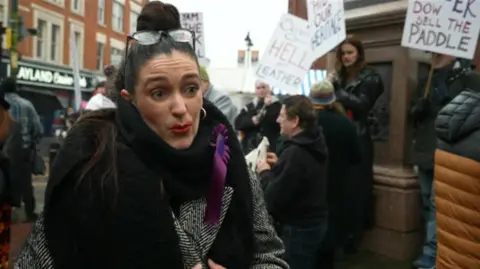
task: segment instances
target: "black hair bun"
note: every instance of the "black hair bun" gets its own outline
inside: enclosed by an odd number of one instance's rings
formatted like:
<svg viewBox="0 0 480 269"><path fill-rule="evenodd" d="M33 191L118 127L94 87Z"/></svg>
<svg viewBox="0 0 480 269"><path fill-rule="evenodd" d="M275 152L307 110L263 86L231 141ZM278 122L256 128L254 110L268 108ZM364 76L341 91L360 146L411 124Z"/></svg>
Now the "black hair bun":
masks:
<svg viewBox="0 0 480 269"><path fill-rule="evenodd" d="M143 8L137 20L137 31L167 31L177 29L181 27L180 20L180 15L178 9L174 6L170 4L166 4L160 1L154 1L146 4Z"/></svg>

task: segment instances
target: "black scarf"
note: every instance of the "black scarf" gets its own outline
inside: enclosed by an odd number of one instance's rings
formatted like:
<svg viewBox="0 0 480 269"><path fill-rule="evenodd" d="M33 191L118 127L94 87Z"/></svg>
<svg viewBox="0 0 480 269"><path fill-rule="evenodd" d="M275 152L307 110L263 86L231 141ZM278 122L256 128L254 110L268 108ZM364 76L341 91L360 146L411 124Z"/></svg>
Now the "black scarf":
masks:
<svg viewBox="0 0 480 269"><path fill-rule="evenodd" d="M120 134L127 140L126 142L137 154L148 167L162 175L162 181L175 211L182 202L206 196L211 178L214 149L210 146L213 130L220 123L228 127L228 142L230 150L230 160L228 164L226 184L234 188L234 193L230 207L221 228L209 253L209 258L232 269L239 268L248 268L253 256L253 215L252 194L249 182L249 175L243 154L235 133L227 119L213 104L204 100L204 108L207 114L205 118L201 119L198 132L190 148L183 150L177 150L172 148L162 140L145 124L135 107L121 98L117 103L118 108L116 119Z"/></svg>

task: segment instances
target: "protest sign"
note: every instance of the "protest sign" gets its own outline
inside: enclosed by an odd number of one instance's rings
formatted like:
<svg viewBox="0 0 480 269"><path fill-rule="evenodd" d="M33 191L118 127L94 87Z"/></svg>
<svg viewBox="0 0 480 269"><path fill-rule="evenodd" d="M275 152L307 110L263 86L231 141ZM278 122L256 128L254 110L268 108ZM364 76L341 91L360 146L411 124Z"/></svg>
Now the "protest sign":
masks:
<svg viewBox="0 0 480 269"><path fill-rule="evenodd" d="M310 46L314 57L318 58L323 56L336 47L340 43L346 39L346 31L343 0L307 0L307 9L309 24L309 28L311 32Z"/></svg>
<svg viewBox="0 0 480 269"><path fill-rule="evenodd" d="M409 0L409 4L406 17L402 39L402 46L468 59L473 59L480 30L480 0Z"/></svg>
<svg viewBox="0 0 480 269"><path fill-rule="evenodd" d="M313 61L309 44L309 39L310 35L307 28L308 22L305 20L289 14L285 14L281 18L271 39L263 54L259 63L255 69L255 76L275 87L281 88L285 92L291 94L299 94L299 85L301 84Z"/></svg>
<svg viewBox="0 0 480 269"><path fill-rule="evenodd" d="M268 148L270 144L267 138L263 137L262 141L260 143L257 147L257 148L253 150L248 154L246 156L246 161L249 168L255 174L258 161L262 160L266 161L267 154Z"/></svg>
<svg viewBox="0 0 480 269"><path fill-rule="evenodd" d="M191 12L189 13L181 13L181 22L182 28L184 28L195 32L195 41L196 53L197 57L201 58L205 58L205 50L204 35L204 31L203 12Z"/></svg>

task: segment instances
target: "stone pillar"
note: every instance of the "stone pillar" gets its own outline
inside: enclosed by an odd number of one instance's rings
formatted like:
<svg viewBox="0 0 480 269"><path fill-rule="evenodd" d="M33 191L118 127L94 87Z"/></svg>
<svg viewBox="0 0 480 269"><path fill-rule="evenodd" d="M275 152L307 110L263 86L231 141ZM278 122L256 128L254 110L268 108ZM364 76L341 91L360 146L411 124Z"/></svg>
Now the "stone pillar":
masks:
<svg viewBox="0 0 480 269"><path fill-rule="evenodd" d="M402 259L410 259L418 255L422 244L423 225L421 219L421 203L417 178L409 162L411 139L411 128L407 116L411 93L418 81L429 69L423 65L426 60L423 52L415 51L400 46L407 5L409 1L396 1L363 8L359 8L346 12L347 28L347 34L352 34L363 41L365 47L367 63L381 73L385 86L385 91L376 104L372 114L375 119L375 131L372 135L375 141L375 183L374 190L376 205L375 227L366 234L363 244L366 248L393 258ZM327 57L327 69L332 71L335 61L335 53L330 53Z"/></svg>

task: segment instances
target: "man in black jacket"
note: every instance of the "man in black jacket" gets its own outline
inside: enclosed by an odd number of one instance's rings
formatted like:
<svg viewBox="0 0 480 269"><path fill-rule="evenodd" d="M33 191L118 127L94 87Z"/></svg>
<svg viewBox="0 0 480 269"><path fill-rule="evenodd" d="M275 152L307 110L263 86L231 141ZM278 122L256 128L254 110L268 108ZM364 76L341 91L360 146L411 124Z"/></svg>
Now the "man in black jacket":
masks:
<svg viewBox="0 0 480 269"><path fill-rule="evenodd" d="M426 226L426 237L422 255L413 263L417 268L424 269L435 268L436 255L437 251L436 226L433 184L434 174L434 154L437 144L437 139L435 131L435 120L439 111L456 96L467 88L476 91L480 91L480 75L472 70L467 66L462 65L462 61L452 56L436 54L434 54L432 61L433 68L435 69L429 91L425 98L425 84L418 88L413 97L413 103L410 113L411 118L413 121L415 130L414 135L412 157L413 163L417 166Z"/></svg>
<svg viewBox="0 0 480 269"><path fill-rule="evenodd" d="M269 153L268 160L259 162L257 168L263 187L267 209L275 221L280 224L279 231L286 248L286 255L285 259L289 264L291 269L315 269L316 254L320 247L327 229L328 213L326 193L326 170L327 150L322 131L317 125L315 114L312 103L307 97L298 95L288 98L282 107L278 119L281 129L281 133L287 137L284 145L284 149L278 160L275 154Z"/></svg>
<svg viewBox="0 0 480 269"><path fill-rule="evenodd" d="M268 139L270 144L269 151L275 152L277 140L279 136L280 128L276 121L281 108L281 104L277 98L273 96L269 85L261 81L256 81L256 96L253 101L249 103L241 110L234 123L236 130L242 132L243 136L242 141L242 147L245 154L256 148L264 135Z"/></svg>

